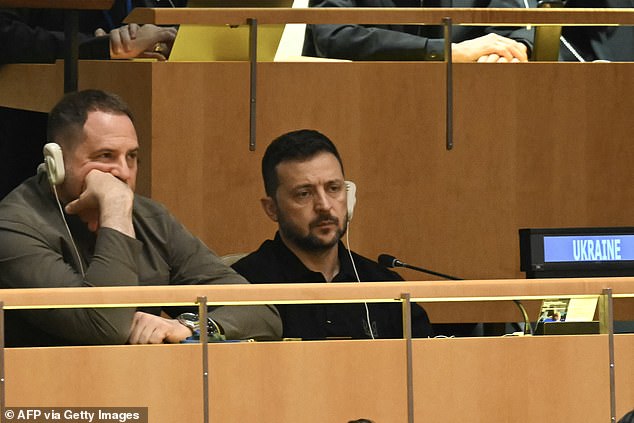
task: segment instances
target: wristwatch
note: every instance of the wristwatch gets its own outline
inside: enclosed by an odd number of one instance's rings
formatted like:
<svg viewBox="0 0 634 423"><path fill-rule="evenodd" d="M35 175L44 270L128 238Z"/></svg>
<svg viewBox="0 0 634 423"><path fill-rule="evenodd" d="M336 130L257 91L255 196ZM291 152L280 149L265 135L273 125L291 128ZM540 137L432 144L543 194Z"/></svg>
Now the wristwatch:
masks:
<svg viewBox="0 0 634 423"><path fill-rule="evenodd" d="M177 318L178 322L190 329L195 339L200 339L200 322L199 315L194 313L182 313ZM216 322L212 319L208 317L207 320L207 335L209 341L222 341L226 340L223 328Z"/></svg>

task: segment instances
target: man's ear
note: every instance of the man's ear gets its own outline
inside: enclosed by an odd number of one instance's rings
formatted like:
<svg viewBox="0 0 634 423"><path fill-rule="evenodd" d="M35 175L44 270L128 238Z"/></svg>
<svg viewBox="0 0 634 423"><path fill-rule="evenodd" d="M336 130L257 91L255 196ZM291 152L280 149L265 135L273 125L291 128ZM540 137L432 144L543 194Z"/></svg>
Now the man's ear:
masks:
<svg viewBox="0 0 634 423"><path fill-rule="evenodd" d="M277 210L277 206L274 199L270 197L265 197L260 200L263 208L268 217L273 221L276 222L278 221Z"/></svg>

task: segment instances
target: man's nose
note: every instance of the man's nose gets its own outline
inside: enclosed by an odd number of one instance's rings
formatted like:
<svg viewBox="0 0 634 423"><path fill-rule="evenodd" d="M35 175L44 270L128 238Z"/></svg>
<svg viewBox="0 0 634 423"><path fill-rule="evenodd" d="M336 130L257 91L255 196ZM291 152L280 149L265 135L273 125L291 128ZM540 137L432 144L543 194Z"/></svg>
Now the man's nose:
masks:
<svg viewBox="0 0 634 423"><path fill-rule="evenodd" d="M132 171L127 161L123 158L113 165L110 171L111 175L112 174L122 181L127 183L131 177Z"/></svg>
<svg viewBox="0 0 634 423"><path fill-rule="evenodd" d="M332 198L329 197L324 190L319 189L316 192L314 197L315 201L315 209L319 211L330 210L332 207Z"/></svg>

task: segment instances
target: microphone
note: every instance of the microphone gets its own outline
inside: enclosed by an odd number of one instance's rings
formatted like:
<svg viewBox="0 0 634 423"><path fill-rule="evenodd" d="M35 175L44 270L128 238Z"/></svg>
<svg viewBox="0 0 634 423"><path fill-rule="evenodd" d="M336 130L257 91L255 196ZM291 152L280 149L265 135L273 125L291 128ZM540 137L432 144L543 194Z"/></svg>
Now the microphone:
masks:
<svg viewBox="0 0 634 423"><path fill-rule="evenodd" d="M388 268L401 267L407 268L429 274L451 280L461 280L463 279L419 267L407 264L399 260L393 256L386 254L380 254L378 257L378 262L382 265Z"/></svg>
<svg viewBox="0 0 634 423"><path fill-rule="evenodd" d="M464 280L464 279L444 274L408 264L403 262L395 257L387 254L380 254L378 257L378 263L388 268L400 267L407 268L429 274L451 280ZM524 335L533 335L533 330L526 310L522 303L518 300L512 300L520 310L525 324L524 329Z"/></svg>

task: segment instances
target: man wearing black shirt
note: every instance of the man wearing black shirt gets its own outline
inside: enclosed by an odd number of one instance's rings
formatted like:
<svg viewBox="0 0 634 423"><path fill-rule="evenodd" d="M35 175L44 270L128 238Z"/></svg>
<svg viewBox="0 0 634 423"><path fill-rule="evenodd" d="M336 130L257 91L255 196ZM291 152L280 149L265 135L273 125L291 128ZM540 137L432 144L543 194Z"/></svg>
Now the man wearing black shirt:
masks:
<svg viewBox="0 0 634 423"><path fill-rule="evenodd" d="M333 143L320 132L309 130L300 130L283 135L272 142L265 152L262 163L262 170L267 197L260 200L265 212L279 227L273 240L267 240L255 251L233 265L234 269L252 283L287 283L310 282L318 283L345 282L402 281L400 276L375 262L349 251L340 239L346 231L349 219L347 187L339 154ZM310 339L341 338L399 338L403 336L401 305L397 303L326 304L278 305L283 320L283 337ZM412 334L417 337L431 336L432 332L427 315L419 305L412 305Z"/></svg>

